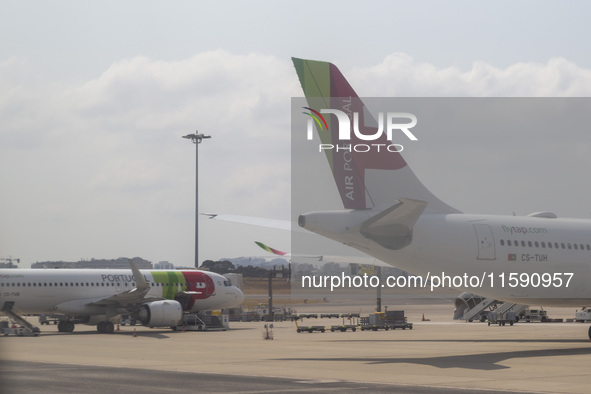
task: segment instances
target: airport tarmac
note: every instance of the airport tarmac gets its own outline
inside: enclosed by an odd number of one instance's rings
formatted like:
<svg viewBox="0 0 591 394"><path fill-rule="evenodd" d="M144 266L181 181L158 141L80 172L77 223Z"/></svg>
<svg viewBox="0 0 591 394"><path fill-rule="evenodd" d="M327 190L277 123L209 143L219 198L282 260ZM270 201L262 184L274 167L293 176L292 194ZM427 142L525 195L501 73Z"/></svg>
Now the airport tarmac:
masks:
<svg viewBox="0 0 591 394"><path fill-rule="evenodd" d="M58 333L56 326L43 326L40 337L0 337L0 352L2 361L3 387L11 386L8 392L35 392L34 387L41 387L40 392L64 392L55 382L62 378L74 387L87 382L88 368L93 371L93 392L111 391L148 392L155 386L147 378L145 391L132 376L162 376L173 392L187 381L207 381L206 376L217 376L218 385L195 387L193 391L216 392L304 391L309 392L343 391L348 384L351 389L381 392L411 392L500 391L574 393L589 393L589 366L591 362L591 343L587 337L588 323L522 323L503 327L476 322L470 323L451 321L452 305L448 302L435 304L389 305L389 310L404 309L414 326L414 330L298 333L293 322L274 323L274 340L263 340L264 323L232 322L230 331L192 332L173 332L167 329L152 329L126 326L112 335L96 334L95 327L78 325L74 333ZM343 312L344 305L325 303L298 307L298 312ZM299 325L330 325L343 323L342 319L307 319ZM548 308L550 317L573 317L574 309ZM128 377L113 378L113 368L130 373ZM68 371L79 369L79 373L62 373L64 368ZM421 321L423 313L430 321ZM36 379L29 383L30 377L37 375Z"/></svg>

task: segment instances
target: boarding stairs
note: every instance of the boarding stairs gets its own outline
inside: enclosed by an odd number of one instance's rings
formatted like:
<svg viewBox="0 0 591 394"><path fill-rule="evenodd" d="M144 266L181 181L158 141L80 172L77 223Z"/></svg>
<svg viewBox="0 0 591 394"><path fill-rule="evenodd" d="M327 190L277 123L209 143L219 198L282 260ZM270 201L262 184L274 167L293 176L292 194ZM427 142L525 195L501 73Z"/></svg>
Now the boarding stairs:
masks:
<svg viewBox="0 0 591 394"><path fill-rule="evenodd" d="M521 312L528 307L527 305L508 302L505 302L499 306L495 309L497 316L502 316L506 314L508 312L514 312L516 316Z"/></svg>
<svg viewBox="0 0 591 394"><path fill-rule="evenodd" d="M23 313L14 307L14 301L6 301L2 307L0 311L6 315L13 320L17 321L19 323L29 331L33 335L38 335L40 331L39 328L33 325L24 318Z"/></svg>
<svg viewBox="0 0 591 394"><path fill-rule="evenodd" d="M517 305L516 303L506 302L505 302L501 304L496 308L494 310L497 315L498 316L502 316L506 313L510 311L511 309L512 308Z"/></svg>
<svg viewBox="0 0 591 394"><path fill-rule="evenodd" d="M468 309L464 311L463 320L470 321L474 320L476 318L480 321L480 313L489 307L492 308L497 305L499 301L493 298L486 298L472 308Z"/></svg>

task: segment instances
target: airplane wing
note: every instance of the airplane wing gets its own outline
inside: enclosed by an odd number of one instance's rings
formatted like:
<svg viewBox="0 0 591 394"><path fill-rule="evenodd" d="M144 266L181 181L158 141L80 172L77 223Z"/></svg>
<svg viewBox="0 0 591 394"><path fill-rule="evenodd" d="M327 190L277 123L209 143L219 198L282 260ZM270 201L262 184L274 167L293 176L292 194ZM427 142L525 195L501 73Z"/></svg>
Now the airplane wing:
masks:
<svg viewBox="0 0 591 394"><path fill-rule="evenodd" d="M143 291L136 288L130 290L122 292L110 297L97 300L93 302L89 303L89 305L93 305L104 306L109 305L118 304L123 307L129 307L132 305L137 305L147 301L145 296L148 290ZM151 297L148 299L154 301L158 300L162 300L165 298L157 297Z"/></svg>
<svg viewBox="0 0 591 394"><path fill-rule="evenodd" d="M150 289L150 286L133 261L130 260L129 263L133 274L133 278L136 284L136 288L119 293L118 294L89 303L89 305L106 306L112 305L115 306L119 306L127 308L132 308L139 305L147 300L146 295ZM162 300L165 298L159 297L149 297L150 301Z"/></svg>
<svg viewBox="0 0 591 394"><path fill-rule="evenodd" d="M298 226L294 226L292 222L283 220L261 218L237 215L206 213L201 213L201 215L207 216L211 219L216 220L220 220L271 228L310 234L315 234ZM281 255L284 257L294 257L315 259L319 261L326 261L346 263L364 264L391 267L392 265L383 262L372 257L350 256L339 256L317 255L299 254L295 255L291 253L282 252L272 248L262 243L255 241L258 246L272 254ZM402 208L397 213L399 221L404 216L405 221L412 225L409 220L409 217L413 216L414 210L412 209L404 215L400 215ZM408 203L405 209L412 204ZM400 199L403 201L409 199ZM413 205L414 208L417 206Z"/></svg>
<svg viewBox="0 0 591 394"><path fill-rule="evenodd" d="M208 216L210 219L227 221L258 226L263 227L279 229L289 231L293 231L305 233L310 233L310 232L298 226L293 225L291 221L271 219L226 214L205 213L201 213L201 215Z"/></svg>

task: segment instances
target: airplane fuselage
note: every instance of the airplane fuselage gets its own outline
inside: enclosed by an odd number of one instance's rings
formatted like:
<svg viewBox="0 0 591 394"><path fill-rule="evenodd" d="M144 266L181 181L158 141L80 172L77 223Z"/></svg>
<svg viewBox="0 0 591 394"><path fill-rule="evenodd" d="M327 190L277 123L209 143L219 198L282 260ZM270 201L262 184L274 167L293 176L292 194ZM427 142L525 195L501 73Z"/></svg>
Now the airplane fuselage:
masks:
<svg viewBox="0 0 591 394"><path fill-rule="evenodd" d="M591 304L591 239L591 221L580 219L480 215L474 214L422 214L412 229L412 239L408 245L397 249L380 244L351 229L379 212L367 210L363 211L320 212L303 215L310 230L353 247L378 259L416 275L421 275L429 284L424 287L429 290L433 281L438 285L457 288L469 292L506 301L528 304L582 307Z"/></svg>
<svg viewBox="0 0 591 394"><path fill-rule="evenodd" d="M24 313L31 314L47 313L51 312L77 316L85 316L105 314L105 310L98 301L135 289L136 285L132 272L128 270L74 269L1 269L0 274L0 306L7 302L14 302L14 306ZM243 300L243 293L230 283L228 279L215 273L200 271L140 271L150 287L144 298L146 302L165 299L179 300L179 295L185 295L181 302L184 311L191 312L220 309L234 306ZM118 313L126 313L125 308L119 308Z"/></svg>

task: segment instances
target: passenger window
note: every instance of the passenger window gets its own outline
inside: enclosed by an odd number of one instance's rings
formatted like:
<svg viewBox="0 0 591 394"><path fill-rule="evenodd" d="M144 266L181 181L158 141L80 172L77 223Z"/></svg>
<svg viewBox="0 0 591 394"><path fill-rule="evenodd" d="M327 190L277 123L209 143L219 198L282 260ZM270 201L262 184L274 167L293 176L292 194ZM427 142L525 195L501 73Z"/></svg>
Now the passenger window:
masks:
<svg viewBox="0 0 591 394"><path fill-rule="evenodd" d="M532 242L530 241L528 241L528 246L531 247L532 247Z"/></svg>

